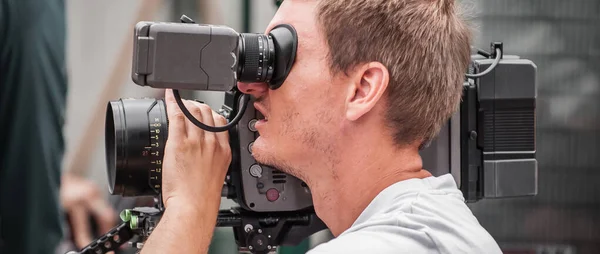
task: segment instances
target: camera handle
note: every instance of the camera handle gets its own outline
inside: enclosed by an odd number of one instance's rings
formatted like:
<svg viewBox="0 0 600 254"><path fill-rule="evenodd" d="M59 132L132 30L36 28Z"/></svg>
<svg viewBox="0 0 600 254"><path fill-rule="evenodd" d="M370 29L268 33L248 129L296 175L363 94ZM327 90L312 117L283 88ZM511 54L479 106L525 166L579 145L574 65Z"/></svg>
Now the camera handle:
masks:
<svg viewBox="0 0 600 254"><path fill-rule="evenodd" d="M239 253L264 254L274 253L279 245L288 245L293 246L298 244L307 237L316 232L326 228L325 224L318 218L312 209L303 211L293 212L261 213L252 212L236 208L228 210L220 210L217 219L217 227L233 227L235 239L239 249ZM72 251L65 254L101 254L117 250L123 244L129 241L130 245L138 249L142 248L144 243L157 225L162 215L162 211L154 207L138 207L131 210L127 209L121 212L120 216L123 222L78 252Z"/></svg>

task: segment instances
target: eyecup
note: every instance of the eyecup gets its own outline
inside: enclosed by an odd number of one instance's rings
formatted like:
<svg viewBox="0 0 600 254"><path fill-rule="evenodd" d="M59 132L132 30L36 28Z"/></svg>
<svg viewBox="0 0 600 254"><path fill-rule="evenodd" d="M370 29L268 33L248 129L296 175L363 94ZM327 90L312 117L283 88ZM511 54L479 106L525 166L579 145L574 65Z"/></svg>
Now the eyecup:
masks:
<svg viewBox="0 0 600 254"><path fill-rule="evenodd" d="M269 33L272 36L275 48L276 56L275 63L275 70L273 77L269 83L269 89L275 90L281 86L287 77L295 61L297 51L298 39L297 33L294 27L288 24L279 24Z"/></svg>

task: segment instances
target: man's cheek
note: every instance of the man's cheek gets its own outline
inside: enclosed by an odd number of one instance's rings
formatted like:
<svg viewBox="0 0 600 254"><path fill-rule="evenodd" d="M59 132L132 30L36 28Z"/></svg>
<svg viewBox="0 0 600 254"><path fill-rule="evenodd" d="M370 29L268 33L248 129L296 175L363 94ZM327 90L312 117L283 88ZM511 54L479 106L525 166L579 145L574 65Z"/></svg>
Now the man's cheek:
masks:
<svg viewBox="0 0 600 254"><path fill-rule="evenodd" d="M281 134L283 138L290 139L298 139L297 134L298 130L302 128L301 124L304 124L300 121L299 112L293 109L298 105L291 104L286 106L285 111L281 115L282 119L279 121L281 128Z"/></svg>

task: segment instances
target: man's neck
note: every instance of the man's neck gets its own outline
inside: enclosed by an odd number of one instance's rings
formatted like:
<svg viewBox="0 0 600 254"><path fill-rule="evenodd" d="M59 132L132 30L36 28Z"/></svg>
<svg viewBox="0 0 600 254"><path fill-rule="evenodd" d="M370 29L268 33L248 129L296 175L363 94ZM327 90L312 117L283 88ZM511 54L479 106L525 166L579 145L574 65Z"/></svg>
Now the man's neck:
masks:
<svg viewBox="0 0 600 254"><path fill-rule="evenodd" d="M417 149L397 149L387 146L383 146L375 140L369 140L367 144L363 142L363 149L345 149L343 158L348 158L337 163L331 171L332 175L325 181L321 178L313 187L313 200L317 214L327 225L334 235L337 236L350 227L362 212L381 191L397 182L414 178L424 178L432 175L422 168L422 161ZM371 147L371 149L364 149L364 147Z"/></svg>

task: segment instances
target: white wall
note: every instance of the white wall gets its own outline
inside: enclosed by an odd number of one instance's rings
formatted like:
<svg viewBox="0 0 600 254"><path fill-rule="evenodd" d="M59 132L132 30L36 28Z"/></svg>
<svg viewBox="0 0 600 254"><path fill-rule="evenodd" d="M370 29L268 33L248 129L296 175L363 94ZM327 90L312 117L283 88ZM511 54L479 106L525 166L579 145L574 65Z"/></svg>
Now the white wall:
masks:
<svg viewBox="0 0 600 254"><path fill-rule="evenodd" d="M276 11L276 7L273 0L252 0L252 11L251 15L252 19L251 32L258 33L264 33L267 26L274 15Z"/></svg>
<svg viewBox="0 0 600 254"><path fill-rule="evenodd" d="M120 57L122 47L124 43L131 43L130 34L135 23L138 10L143 2L147 4L152 1L136 0L123 1L119 0L67 0L67 24L68 28L67 51L69 74L69 84L65 132L66 149L65 166L74 158L78 143L83 139L95 139L91 160L84 171L102 187L106 187L106 179L104 143L104 108L101 115L93 115L94 108L101 103L105 106L108 101L99 97L107 85L116 63ZM130 80L131 57L122 57L127 63L128 70L118 77L118 84L115 96L108 99L112 100L124 97L135 97L154 96L157 90L139 87ZM101 132L92 136L84 137L86 129L94 119L98 119L98 123L102 125ZM162 2L155 18L166 19L169 8L168 4Z"/></svg>

